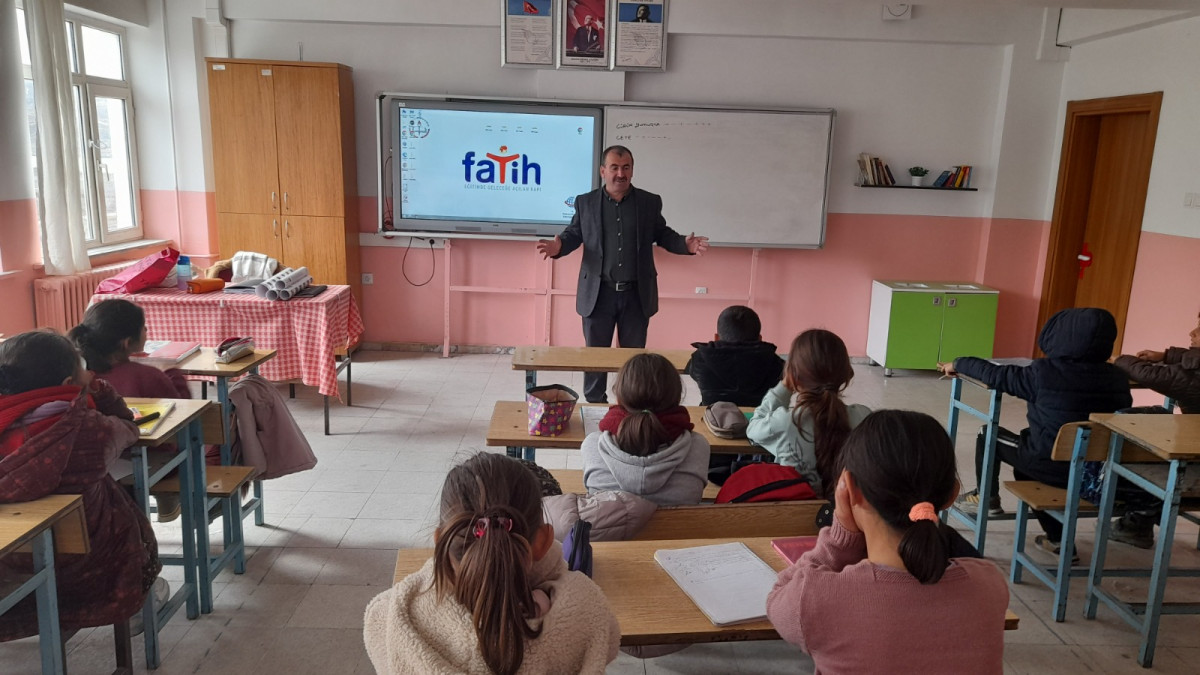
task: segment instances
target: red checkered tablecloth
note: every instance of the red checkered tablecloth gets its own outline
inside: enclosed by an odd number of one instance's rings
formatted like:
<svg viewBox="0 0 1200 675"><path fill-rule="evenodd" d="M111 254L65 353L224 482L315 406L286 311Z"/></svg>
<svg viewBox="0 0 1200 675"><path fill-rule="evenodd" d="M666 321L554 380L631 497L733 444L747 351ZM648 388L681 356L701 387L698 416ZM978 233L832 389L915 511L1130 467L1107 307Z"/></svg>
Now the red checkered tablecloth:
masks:
<svg viewBox="0 0 1200 675"><path fill-rule="evenodd" d="M173 289L150 289L134 294L97 294L92 297L91 303L114 298L126 299L141 306L146 314L148 338L154 340L196 341L207 347L215 347L228 337L252 336L257 347L277 350L277 356L260 366L261 376L274 381L299 380L308 385L317 387L322 395L339 396L335 351L349 347L360 339L364 331L361 316L348 286L330 285L324 293L312 298L296 298L286 301L265 300L251 294L206 293L193 294Z"/></svg>

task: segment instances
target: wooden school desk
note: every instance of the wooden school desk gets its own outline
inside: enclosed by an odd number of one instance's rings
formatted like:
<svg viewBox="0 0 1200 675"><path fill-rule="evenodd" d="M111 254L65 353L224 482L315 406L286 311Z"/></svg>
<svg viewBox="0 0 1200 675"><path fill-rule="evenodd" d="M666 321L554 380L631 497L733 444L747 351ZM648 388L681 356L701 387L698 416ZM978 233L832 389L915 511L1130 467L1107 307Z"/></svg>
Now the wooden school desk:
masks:
<svg viewBox="0 0 1200 675"><path fill-rule="evenodd" d="M253 353L229 363L220 363L216 361L215 349L205 347L175 366L186 375L212 377L216 379L217 397L221 410L222 439L221 448L221 464L227 466L232 463L231 447L230 416L233 410L228 398L229 381L250 373L258 373L260 365L276 356L277 350L256 348ZM242 506L243 513L253 512L255 516L255 525L263 526L265 522L262 479L254 479L253 484L254 499ZM328 397L325 397L325 414L326 434L328 434ZM207 380L202 387L203 398L207 398Z"/></svg>
<svg viewBox="0 0 1200 675"><path fill-rule="evenodd" d="M593 542L593 579L604 593L620 625L623 646L780 639L774 627L766 620L726 626L715 626L687 596L654 559L654 551L662 549L674 549L741 541L776 571L783 570L788 564L771 546L771 537L734 539L723 538L659 541ZM418 570L432 554L432 549L399 550L394 578L395 583ZM1004 627L1009 630L1018 628L1018 618L1008 611Z"/></svg>
<svg viewBox="0 0 1200 675"><path fill-rule="evenodd" d="M37 610L39 641L43 673L65 673L65 662L58 610L54 560L55 553L68 554L86 554L90 549L81 495L50 495L31 502L0 504L0 558L19 550L32 547L33 576L0 599L0 616L6 612L31 593L35 594Z"/></svg>
<svg viewBox="0 0 1200 675"><path fill-rule="evenodd" d="M497 401L495 405L486 438L486 445L492 447L505 447L509 456L526 458L531 461L535 459L535 447L565 449L579 449L586 435L582 419L582 409L586 407L597 408L607 408L607 404L579 404L572 415L569 428L560 436L531 436L528 432L528 405L522 401ZM746 439L725 439L713 435L703 420L705 408L701 406L686 406L696 432L701 434L709 443L712 454L770 454L765 450L752 444ZM744 412L752 412L752 408L740 408Z"/></svg>
<svg viewBox="0 0 1200 675"><path fill-rule="evenodd" d="M641 353L652 352L664 356L682 373L693 352L686 349L656 350L632 348L537 346L520 346L515 349L512 361L512 369L526 371L526 388L536 386L538 371L596 372L615 373L631 357Z"/></svg>
<svg viewBox="0 0 1200 675"><path fill-rule="evenodd" d="M555 478L564 494L587 494L587 490L584 484L583 474L582 470L552 469L548 472ZM710 482L705 485L702 497L702 501L709 502L715 500L721 487Z"/></svg>
<svg viewBox="0 0 1200 675"><path fill-rule="evenodd" d="M1173 603L1164 606L1163 599L1168 576L1200 576L1200 569L1170 569L1169 564L1180 500L1187 486L1196 484L1195 468L1187 472L1188 463L1200 459L1200 415L1127 414L1123 415L1093 415L1092 420L1109 428L1112 432L1099 509L1097 532L1088 578L1085 617L1093 620L1100 600L1141 633L1142 638L1138 659L1139 664L1148 668L1153 662L1158 626L1162 614L1200 614L1200 603ZM1104 566L1118 475L1137 487L1162 500L1164 504L1159 525L1147 599L1144 603L1125 602L1109 591L1100 587L1105 571ZM1126 439L1167 462L1165 485L1141 469L1156 465L1136 464L1121 464L1123 446Z"/></svg>
<svg viewBox="0 0 1200 675"><path fill-rule="evenodd" d="M175 405L150 435L143 435L129 451L133 462L134 496L144 514L149 517L150 487L167 476L173 469L178 468L179 474L183 551L182 556L159 555L164 564L179 564L183 566L184 580L163 607L156 607L153 593L148 594L143 610L146 663L149 669L157 668L160 662L159 633L181 605L185 604L188 619L195 619L202 610L211 612L212 596L212 574L208 562L209 541L207 513L205 507L205 455L202 443L201 416L214 404L204 400L137 398L125 398L126 404L132 406L157 404L169 400ZM149 450L168 443L176 443L178 450L163 463L156 461L152 471Z"/></svg>

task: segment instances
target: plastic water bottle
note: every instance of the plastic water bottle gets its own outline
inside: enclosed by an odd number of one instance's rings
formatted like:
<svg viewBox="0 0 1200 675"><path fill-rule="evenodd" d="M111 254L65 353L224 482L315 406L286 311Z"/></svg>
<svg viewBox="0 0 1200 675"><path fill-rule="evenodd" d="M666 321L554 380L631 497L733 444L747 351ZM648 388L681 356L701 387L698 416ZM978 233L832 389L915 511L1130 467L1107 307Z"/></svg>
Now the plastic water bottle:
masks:
<svg viewBox="0 0 1200 675"><path fill-rule="evenodd" d="M185 255L180 255L177 261L176 271L178 280L177 289L186 291L188 288L188 283L192 278L192 268L190 264L190 258Z"/></svg>

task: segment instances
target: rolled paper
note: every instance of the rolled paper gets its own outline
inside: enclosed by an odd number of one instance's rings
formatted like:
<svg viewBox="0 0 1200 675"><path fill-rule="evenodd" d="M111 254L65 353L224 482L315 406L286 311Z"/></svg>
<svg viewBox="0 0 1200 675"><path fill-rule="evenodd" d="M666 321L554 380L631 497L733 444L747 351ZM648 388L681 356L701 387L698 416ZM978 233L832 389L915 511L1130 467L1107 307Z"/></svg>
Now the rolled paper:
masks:
<svg viewBox="0 0 1200 675"><path fill-rule="evenodd" d="M276 288L275 282L285 277L293 272L292 268L288 267L284 267L274 275L264 280L262 283L267 289Z"/></svg>
<svg viewBox="0 0 1200 675"><path fill-rule="evenodd" d="M267 298L268 293L269 289L265 283L262 283L255 286L255 293L257 297L263 298Z"/></svg>
<svg viewBox="0 0 1200 675"><path fill-rule="evenodd" d="M285 288L293 285L297 281L309 275L306 267L301 267L290 271L282 276L277 275L271 279L270 287L277 289Z"/></svg>

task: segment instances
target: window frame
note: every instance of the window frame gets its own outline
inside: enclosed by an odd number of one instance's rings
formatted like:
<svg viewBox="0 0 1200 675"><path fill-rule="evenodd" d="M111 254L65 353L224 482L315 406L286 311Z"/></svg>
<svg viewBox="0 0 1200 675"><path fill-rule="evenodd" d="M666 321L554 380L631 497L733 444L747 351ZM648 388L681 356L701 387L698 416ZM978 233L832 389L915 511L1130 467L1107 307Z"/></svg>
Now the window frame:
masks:
<svg viewBox="0 0 1200 675"><path fill-rule="evenodd" d="M66 12L64 28L68 36L68 51L72 57L70 79L73 104L75 87L79 90L82 125L83 146L79 149L84 167L83 204L85 221L91 223L95 236L90 239L85 226L86 246L89 250L144 238L144 232L140 200L141 190L138 162L138 146L136 128L136 109L130 77L127 34L124 27L71 12ZM128 145L133 227L109 232L107 222L107 205L103 187L103 166L97 151L99 134L96 98L115 98L125 101L126 123L126 140ZM84 26L116 35L118 39L123 79L115 79L86 74L86 57L83 46ZM22 64L23 79L34 81L31 66ZM17 10L24 12L23 2L17 1ZM40 155L40 149L35 146L33 152ZM39 193L43 186L37 184Z"/></svg>

